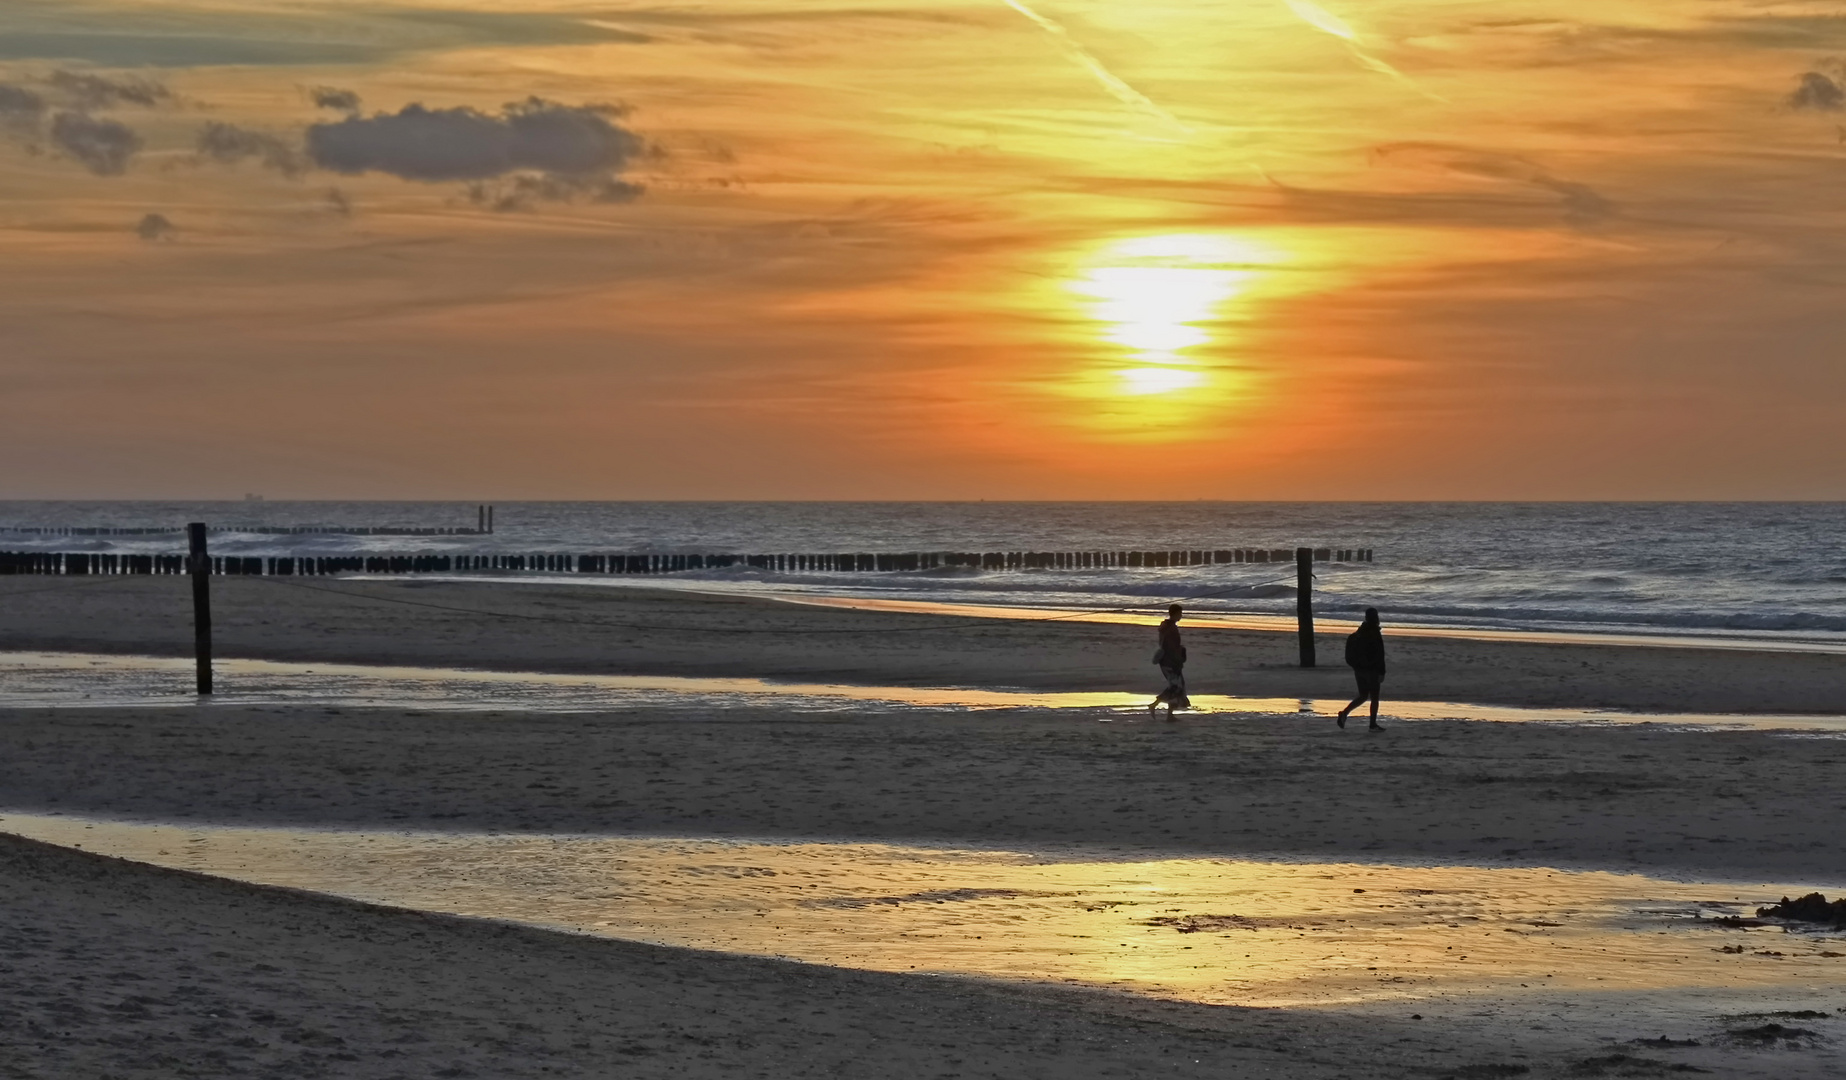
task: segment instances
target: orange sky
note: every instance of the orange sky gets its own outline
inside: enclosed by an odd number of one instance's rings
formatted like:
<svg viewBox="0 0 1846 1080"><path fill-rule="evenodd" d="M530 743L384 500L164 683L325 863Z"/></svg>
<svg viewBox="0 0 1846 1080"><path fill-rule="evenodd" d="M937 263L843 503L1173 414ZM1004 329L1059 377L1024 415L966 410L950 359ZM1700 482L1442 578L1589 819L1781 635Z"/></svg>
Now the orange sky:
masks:
<svg viewBox="0 0 1846 1080"><path fill-rule="evenodd" d="M795 498L1846 498L1846 65L1846 23L1821 4L1705 0L1328 2L725 0L686 6L559 0L264 1L12 0L0 31L0 497Z"/></svg>

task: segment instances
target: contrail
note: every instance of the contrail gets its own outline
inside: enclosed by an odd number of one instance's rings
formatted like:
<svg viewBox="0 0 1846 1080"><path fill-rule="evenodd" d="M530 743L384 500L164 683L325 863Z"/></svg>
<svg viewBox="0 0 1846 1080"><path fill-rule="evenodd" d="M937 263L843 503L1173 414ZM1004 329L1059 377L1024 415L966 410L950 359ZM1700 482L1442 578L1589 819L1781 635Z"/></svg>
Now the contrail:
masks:
<svg viewBox="0 0 1846 1080"><path fill-rule="evenodd" d="M1419 93L1437 100L1446 100L1423 88L1390 64L1367 53L1361 46L1359 36L1344 20L1310 0L1285 0L1287 7L1305 23L1332 36L1342 39L1357 61L1363 66L1373 71L1389 76Z"/></svg>
<svg viewBox="0 0 1846 1080"><path fill-rule="evenodd" d="M1106 68L1096 57L1070 36L1062 25L1036 11L1020 0L1002 0L1005 4L1025 17L1053 37L1068 57L1091 74L1110 94L1125 104L1149 114L1180 131L1190 134L1193 129L1183 123L1176 117Z"/></svg>

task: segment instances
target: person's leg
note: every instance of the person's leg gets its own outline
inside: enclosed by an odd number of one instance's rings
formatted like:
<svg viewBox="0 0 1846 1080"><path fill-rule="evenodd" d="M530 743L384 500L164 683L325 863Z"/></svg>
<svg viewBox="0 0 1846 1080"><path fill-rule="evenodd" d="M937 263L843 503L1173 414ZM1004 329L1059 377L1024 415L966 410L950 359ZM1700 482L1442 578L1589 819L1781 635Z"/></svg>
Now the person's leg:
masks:
<svg viewBox="0 0 1846 1080"><path fill-rule="evenodd" d="M1373 675L1370 684L1370 729L1377 730L1383 729L1377 720L1383 674Z"/></svg>
<svg viewBox="0 0 1846 1080"><path fill-rule="evenodd" d="M1340 710L1337 719L1338 726L1344 729L1346 720L1350 712L1360 706L1367 698L1367 681L1364 673L1354 670L1358 686L1358 695L1346 706Z"/></svg>
<svg viewBox="0 0 1846 1080"><path fill-rule="evenodd" d="M1168 705L1169 716L1171 711L1171 700L1174 682L1171 669L1162 664L1159 669L1167 685L1158 693L1148 707L1150 719L1154 719L1157 715L1157 710L1160 705L1164 704Z"/></svg>

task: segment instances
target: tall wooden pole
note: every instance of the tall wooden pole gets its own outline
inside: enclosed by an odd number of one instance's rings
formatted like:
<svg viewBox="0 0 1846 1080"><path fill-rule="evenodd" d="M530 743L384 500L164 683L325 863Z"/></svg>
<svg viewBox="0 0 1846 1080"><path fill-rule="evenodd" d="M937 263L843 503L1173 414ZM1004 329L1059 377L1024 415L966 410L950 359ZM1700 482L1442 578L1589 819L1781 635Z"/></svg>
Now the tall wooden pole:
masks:
<svg viewBox="0 0 1846 1080"><path fill-rule="evenodd" d="M188 564L191 577L194 608L197 694L210 696L213 692L212 643L209 587L212 566L207 547L205 523L192 523L187 526L190 552Z"/></svg>
<svg viewBox="0 0 1846 1080"><path fill-rule="evenodd" d="M1297 578L1297 605L1300 665L1305 668L1312 668L1316 666L1313 617L1312 610L1313 549L1299 546L1296 550Z"/></svg>

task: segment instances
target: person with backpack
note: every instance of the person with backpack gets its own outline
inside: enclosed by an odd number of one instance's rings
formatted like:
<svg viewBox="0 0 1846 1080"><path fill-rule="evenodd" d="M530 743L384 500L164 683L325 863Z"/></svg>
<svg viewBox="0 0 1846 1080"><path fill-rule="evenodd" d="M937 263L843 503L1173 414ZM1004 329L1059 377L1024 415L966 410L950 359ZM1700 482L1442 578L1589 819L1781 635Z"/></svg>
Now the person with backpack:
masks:
<svg viewBox="0 0 1846 1080"><path fill-rule="evenodd" d="M1344 729L1349 712L1370 700L1370 730L1383 730L1377 719L1381 686L1386 672L1385 654L1377 608L1367 607L1362 624L1346 639L1345 660L1354 671L1359 693L1337 716L1338 727Z"/></svg>

